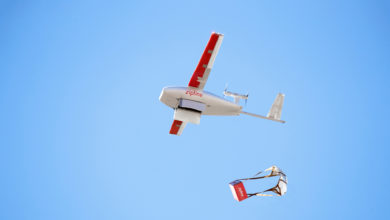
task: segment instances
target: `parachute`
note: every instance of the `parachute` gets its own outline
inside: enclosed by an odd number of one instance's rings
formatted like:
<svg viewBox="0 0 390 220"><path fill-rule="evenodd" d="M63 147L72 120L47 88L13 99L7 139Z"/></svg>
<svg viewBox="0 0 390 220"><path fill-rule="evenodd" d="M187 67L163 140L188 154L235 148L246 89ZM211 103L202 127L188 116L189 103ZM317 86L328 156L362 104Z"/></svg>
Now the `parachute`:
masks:
<svg viewBox="0 0 390 220"><path fill-rule="evenodd" d="M253 196L275 196L272 194L264 194L267 192L272 192L276 194L276 196L280 196L284 195L287 191L287 177L283 172L283 171L276 166L273 166L263 171L261 171L256 174L252 177L250 178L238 179L229 183L229 186L233 194L233 197L239 202ZM266 178L275 177L275 176L279 176L279 178L277 184L273 187L269 189L260 192L254 193L247 193L243 183L246 181L255 180ZM259 176L259 175L267 171L271 171L269 175Z"/></svg>

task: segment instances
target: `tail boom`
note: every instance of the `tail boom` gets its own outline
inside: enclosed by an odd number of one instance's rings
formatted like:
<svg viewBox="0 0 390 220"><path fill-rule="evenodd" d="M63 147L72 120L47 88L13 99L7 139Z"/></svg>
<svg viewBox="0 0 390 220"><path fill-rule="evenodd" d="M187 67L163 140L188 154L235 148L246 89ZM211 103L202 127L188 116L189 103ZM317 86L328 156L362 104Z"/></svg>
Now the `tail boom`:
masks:
<svg viewBox="0 0 390 220"><path fill-rule="evenodd" d="M242 111L239 113L244 114L251 116L260 118L274 121L282 123L285 123L285 121L272 118L260 115L247 112Z"/></svg>

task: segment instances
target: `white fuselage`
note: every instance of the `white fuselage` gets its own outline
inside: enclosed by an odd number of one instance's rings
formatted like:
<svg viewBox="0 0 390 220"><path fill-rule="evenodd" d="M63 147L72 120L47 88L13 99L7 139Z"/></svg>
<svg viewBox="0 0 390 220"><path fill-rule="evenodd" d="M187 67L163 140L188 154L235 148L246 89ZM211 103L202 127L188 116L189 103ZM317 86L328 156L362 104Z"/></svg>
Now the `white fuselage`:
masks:
<svg viewBox="0 0 390 220"><path fill-rule="evenodd" d="M202 103L206 105L205 110L200 113L203 115L225 115L223 116L232 115L239 115L241 111L242 107L241 106L217 96L213 94L208 92L187 87L164 87L159 98L161 102L174 109L178 108L180 99L187 100L191 100L197 102Z"/></svg>

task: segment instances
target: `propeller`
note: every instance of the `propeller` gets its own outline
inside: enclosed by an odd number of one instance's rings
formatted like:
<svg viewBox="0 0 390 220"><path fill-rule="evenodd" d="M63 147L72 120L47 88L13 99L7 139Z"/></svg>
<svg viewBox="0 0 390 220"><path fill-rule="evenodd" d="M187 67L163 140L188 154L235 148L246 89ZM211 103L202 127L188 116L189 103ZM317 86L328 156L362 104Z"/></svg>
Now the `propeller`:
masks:
<svg viewBox="0 0 390 220"><path fill-rule="evenodd" d="M224 92L223 93L225 99L226 95L225 94L228 88L228 83L226 83L225 86Z"/></svg>
<svg viewBox="0 0 390 220"><path fill-rule="evenodd" d="M245 107L247 105L248 97L249 97L249 93L248 91L246 95L247 99L245 99Z"/></svg>

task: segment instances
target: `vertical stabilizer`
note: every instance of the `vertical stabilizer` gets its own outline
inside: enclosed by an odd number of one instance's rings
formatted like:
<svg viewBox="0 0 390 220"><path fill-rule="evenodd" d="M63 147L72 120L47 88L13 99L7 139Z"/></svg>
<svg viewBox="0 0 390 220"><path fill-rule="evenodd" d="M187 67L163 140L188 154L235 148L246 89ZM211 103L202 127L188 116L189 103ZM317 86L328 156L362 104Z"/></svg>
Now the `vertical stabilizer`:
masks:
<svg viewBox="0 0 390 220"><path fill-rule="evenodd" d="M276 98L273 104L272 105L270 110L268 114L267 115L268 118L273 119L280 120L281 118L282 109L285 95L281 93L279 93Z"/></svg>

